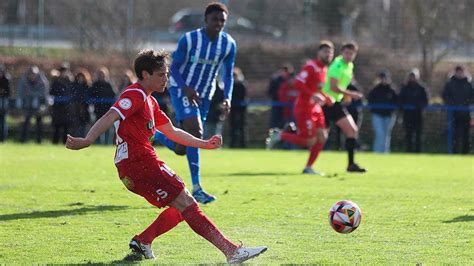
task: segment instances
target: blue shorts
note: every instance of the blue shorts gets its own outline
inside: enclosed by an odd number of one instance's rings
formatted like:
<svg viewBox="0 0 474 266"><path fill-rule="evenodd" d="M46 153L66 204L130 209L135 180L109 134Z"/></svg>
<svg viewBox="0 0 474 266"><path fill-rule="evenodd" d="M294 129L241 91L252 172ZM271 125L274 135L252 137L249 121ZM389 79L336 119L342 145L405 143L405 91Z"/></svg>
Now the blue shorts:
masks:
<svg viewBox="0 0 474 266"><path fill-rule="evenodd" d="M175 87L170 87L169 92L171 97L171 101L176 115L176 120L179 122L192 117L198 117L203 122L205 122L209 111L211 100L201 98L201 104L198 106L194 106L189 100L187 96L185 96L184 92L181 88Z"/></svg>

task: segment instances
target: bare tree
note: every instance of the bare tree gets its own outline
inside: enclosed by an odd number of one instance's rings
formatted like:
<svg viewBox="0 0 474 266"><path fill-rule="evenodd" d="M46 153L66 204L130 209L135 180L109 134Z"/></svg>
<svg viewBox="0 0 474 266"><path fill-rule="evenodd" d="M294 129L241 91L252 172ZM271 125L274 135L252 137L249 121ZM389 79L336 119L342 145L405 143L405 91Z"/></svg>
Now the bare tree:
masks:
<svg viewBox="0 0 474 266"><path fill-rule="evenodd" d="M433 71L438 63L451 53L455 51L463 44L472 39L472 20L468 20L472 14L468 15L467 8L470 5L468 0L454 0L450 1L438 0L415 0L410 2L413 9L415 19L417 34L419 40L422 58L421 65L422 73L426 81L430 84L432 80Z"/></svg>

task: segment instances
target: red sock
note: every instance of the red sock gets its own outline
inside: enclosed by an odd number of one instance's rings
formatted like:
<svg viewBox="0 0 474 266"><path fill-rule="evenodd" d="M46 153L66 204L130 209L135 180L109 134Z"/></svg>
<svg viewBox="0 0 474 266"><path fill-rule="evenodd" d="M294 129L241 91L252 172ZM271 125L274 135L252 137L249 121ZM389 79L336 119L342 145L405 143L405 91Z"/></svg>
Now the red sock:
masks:
<svg viewBox="0 0 474 266"><path fill-rule="evenodd" d="M307 138L303 137L300 135L293 133L286 132L282 132L281 135L281 140L303 147L307 147Z"/></svg>
<svg viewBox="0 0 474 266"><path fill-rule="evenodd" d="M307 162L307 167L311 167L317 158L320 152L323 148L323 144L318 142L312 146L310 150L310 155Z"/></svg>
<svg viewBox="0 0 474 266"><path fill-rule="evenodd" d="M147 229L137 236L137 239L142 243L151 244L155 238L167 232L173 228L178 224L184 220L180 212L176 208L169 207L162 212L157 218Z"/></svg>
<svg viewBox="0 0 474 266"><path fill-rule="evenodd" d="M182 213L183 218L193 230L211 243L224 253L225 256L228 257L234 253L238 246L233 243L224 236L216 226L202 211L196 203L187 207Z"/></svg>

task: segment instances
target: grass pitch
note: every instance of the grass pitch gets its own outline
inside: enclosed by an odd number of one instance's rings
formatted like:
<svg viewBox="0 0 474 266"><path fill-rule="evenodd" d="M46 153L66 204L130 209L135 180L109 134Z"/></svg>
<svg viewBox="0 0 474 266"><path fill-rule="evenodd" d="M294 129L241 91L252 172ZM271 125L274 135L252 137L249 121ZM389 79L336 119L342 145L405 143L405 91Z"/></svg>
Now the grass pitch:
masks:
<svg viewBox="0 0 474 266"><path fill-rule="evenodd" d="M202 174L205 188L219 197L216 202L202 207L227 236L235 241L243 240L246 245L269 245L269 251L250 262L269 264L307 263L318 264L440 264L471 264L473 260L474 218L473 156L416 155L396 154L390 155L358 154L357 161L370 169L366 175L346 174L343 170L347 159L344 153L323 152L316 165L318 170L338 175L331 177L317 177L299 174L308 154L303 151L226 150L202 151ZM155 219L159 211L140 197L128 192L119 180L113 162L114 147L93 147L83 151L70 151L60 146L42 145L21 145L9 143L0 146L0 263L16 264L49 263L107 263L118 262L128 254L128 241ZM186 223L182 223L172 231L154 241L153 247L158 258L154 263L220 263L225 261L224 256L210 244L193 233ZM361 226L354 233L343 235L334 232L328 224L327 217L330 206L341 199L350 199L359 204L363 214ZM185 157L179 157L160 147L158 153L187 183L190 179Z"/></svg>

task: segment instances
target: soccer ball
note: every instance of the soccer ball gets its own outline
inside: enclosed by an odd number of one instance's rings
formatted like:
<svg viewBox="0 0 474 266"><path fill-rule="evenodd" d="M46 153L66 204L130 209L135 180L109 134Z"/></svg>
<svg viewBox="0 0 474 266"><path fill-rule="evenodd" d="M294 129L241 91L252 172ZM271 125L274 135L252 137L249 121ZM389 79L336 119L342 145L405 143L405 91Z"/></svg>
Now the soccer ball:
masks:
<svg viewBox="0 0 474 266"><path fill-rule="evenodd" d="M351 201L347 200L343 200L336 203L332 206L329 212L329 222L331 226L336 232L345 234L353 231L357 229L360 224L362 215L360 209L357 204Z"/></svg>

